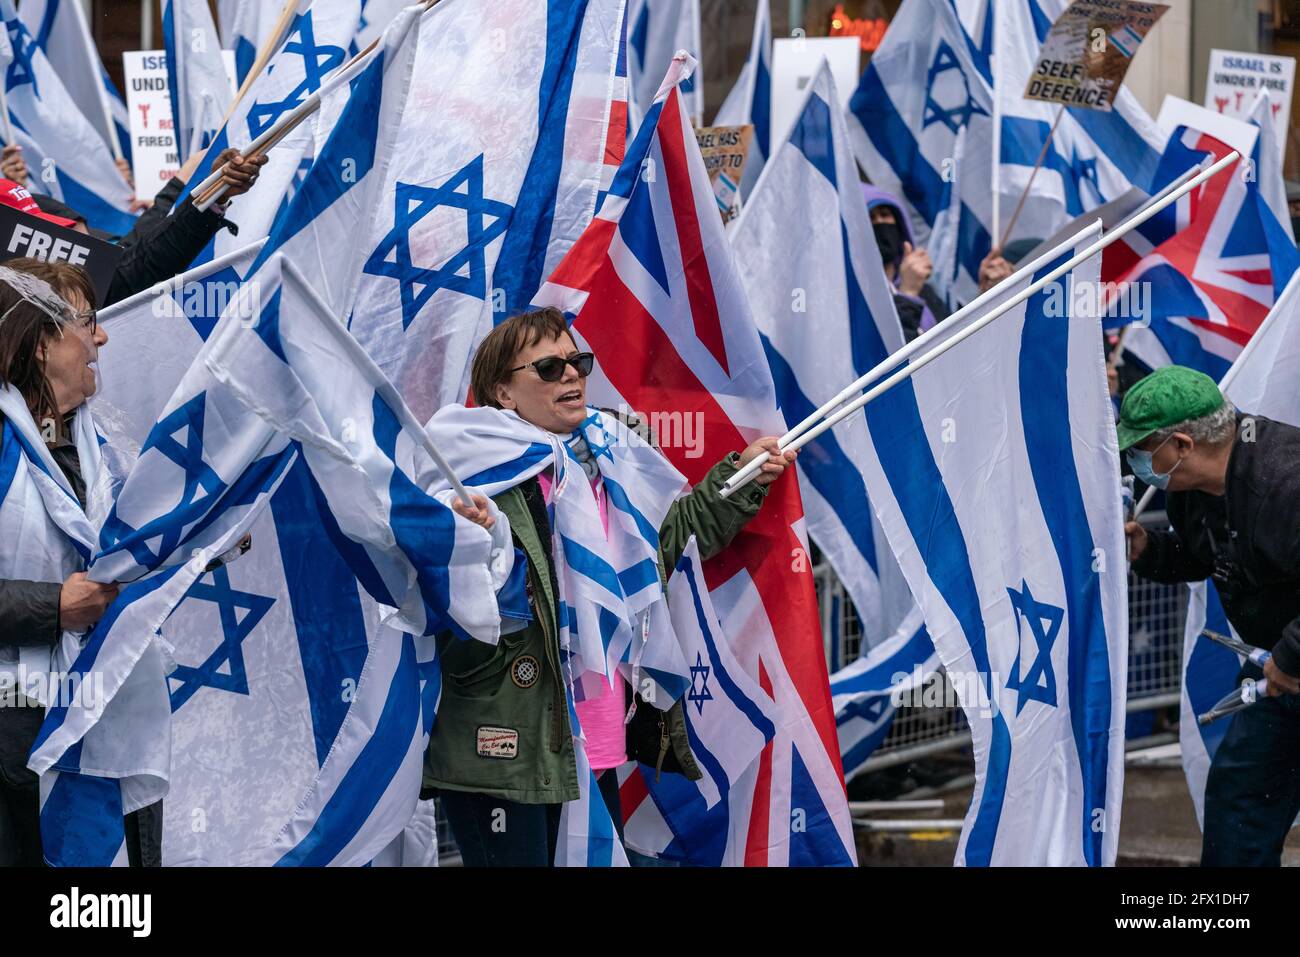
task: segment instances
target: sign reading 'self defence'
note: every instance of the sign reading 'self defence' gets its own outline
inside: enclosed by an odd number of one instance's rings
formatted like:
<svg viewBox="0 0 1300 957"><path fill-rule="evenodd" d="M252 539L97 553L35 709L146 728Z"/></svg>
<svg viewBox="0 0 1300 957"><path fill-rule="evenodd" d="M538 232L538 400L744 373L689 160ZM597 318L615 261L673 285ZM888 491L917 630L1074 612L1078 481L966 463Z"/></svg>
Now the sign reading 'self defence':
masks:
<svg viewBox="0 0 1300 957"><path fill-rule="evenodd" d="M1067 106L1110 111L1134 56L1146 35L1168 8L1165 4L1141 2L1137 0L1075 0L1051 26L1025 89L1025 98Z"/></svg>

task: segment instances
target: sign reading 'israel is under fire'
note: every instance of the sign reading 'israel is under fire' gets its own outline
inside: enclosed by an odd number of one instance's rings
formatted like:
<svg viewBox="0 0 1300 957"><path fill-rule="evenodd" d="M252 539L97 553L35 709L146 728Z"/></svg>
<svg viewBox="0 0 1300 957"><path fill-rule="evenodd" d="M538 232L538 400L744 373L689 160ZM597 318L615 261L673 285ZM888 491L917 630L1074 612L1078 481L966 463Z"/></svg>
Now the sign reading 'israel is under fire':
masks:
<svg viewBox="0 0 1300 957"><path fill-rule="evenodd" d="M1031 73L1025 92L1025 98L1067 106L1110 111L1134 56L1146 35L1168 8L1165 4L1141 2L1137 0L1075 0L1052 25Z"/></svg>

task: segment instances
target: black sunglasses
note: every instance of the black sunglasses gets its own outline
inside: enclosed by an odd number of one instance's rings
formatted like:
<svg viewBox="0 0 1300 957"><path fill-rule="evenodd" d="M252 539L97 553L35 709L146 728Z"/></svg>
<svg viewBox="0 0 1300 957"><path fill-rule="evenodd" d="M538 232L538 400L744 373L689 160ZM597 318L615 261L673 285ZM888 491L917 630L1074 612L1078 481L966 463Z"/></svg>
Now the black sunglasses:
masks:
<svg viewBox="0 0 1300 957"><path fill-rule="evenodd" d="M546 357L535 361L509 370L512 373L531 367L535 369L540 379L547 382L557 382L563 377L565 365L571 365L581 378L590 375L594 366L594 355L590 352L582 352L566 358L555 356Z"/></svg>

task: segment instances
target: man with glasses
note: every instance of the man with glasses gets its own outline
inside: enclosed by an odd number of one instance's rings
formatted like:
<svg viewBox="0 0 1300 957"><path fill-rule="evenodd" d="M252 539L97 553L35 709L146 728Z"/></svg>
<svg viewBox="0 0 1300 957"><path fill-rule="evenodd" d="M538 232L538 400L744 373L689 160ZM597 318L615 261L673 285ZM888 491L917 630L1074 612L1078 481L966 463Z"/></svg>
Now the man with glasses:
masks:
<svg viewBox="0 0 1300 957"><path fill-rule="evenodd" d="M1167 491L1168 530L1148 530L1132 520L1126 526L1133 572L1159 582L1213 580L1228 619L1243 641L1273 652L1263 670L1248 662L1242 669L1241 679L1267 679L1266 697L1235 715L1214 756L1205 792L1202 866L1259 866L1280 864L1282 847L1300 808L1300 583L1300 428L1236 411L1209 376L1182 366L1167 366L1135 384L1125 396L1118 425L1119 444L1139 480Z"/></svg>

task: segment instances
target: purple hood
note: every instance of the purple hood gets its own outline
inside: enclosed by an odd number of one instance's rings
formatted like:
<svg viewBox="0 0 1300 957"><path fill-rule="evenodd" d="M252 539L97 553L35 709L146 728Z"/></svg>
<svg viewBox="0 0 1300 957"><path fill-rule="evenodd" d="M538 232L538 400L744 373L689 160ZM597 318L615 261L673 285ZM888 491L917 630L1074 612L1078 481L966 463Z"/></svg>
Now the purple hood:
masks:
<svg viewBox="0 0 1300 957"><path fill-rule="evenodd" d="M905 240L915 246L916 244L909 218L902 203L892 194L870 183L861 183L863 197L869 211L880 206L892 207L896 218L902 229ZM901 262L901 253L899 259Z"/></svg>

